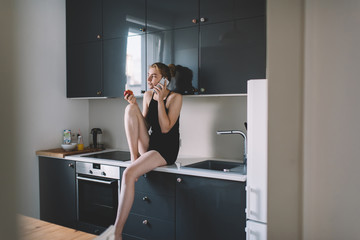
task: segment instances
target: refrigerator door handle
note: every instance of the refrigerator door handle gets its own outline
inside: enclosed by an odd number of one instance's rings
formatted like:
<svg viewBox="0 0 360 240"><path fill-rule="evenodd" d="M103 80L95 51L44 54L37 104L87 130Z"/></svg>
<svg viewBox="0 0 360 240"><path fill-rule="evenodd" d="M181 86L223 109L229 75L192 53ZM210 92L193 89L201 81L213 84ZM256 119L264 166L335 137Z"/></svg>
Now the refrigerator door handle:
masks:
<svg viewBox="0 0 360 240"><path fill-rule="evenodd" d="M252 218L250 217L253 216L257 218L258 216L257 212L252 210L251 205L252 207L251 203L254 202L254 199L255 198L251 198L251 194L256 194L256 189L249 186L247 186L247 210L248 218ZM258 201L258 199L257 197L255 201ZM251 201L252 199L253 201Z"/></svg>

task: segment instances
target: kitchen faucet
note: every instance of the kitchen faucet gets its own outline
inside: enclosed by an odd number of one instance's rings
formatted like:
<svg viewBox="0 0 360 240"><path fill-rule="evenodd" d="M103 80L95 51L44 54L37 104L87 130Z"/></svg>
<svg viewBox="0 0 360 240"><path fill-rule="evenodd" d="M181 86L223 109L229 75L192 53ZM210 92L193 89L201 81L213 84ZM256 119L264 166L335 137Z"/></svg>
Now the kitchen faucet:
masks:
<svg viewBox="0 0 360 240"><path fill-rule="evenodd" d="M247 162L247 140L246 136L242 131L238 130L219 130L218 132L217 130L217 135L230 134L238 134L242 135L242 136L244 139L244 164L248 163Z"/></svg>

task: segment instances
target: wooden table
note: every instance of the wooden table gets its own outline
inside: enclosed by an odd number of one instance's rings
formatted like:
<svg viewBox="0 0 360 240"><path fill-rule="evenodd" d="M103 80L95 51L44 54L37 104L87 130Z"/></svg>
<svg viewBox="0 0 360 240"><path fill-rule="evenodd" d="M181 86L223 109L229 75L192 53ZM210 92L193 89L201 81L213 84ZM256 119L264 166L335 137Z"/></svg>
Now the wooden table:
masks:
<svg viewBox="0 0 360 240"><path fill-rule="evenodd" d="M82 240L87 240L93 239L97 236L76 230L51 223L47 222L37 219L21 215L18 215L19 239L22 240Z"/></svg>

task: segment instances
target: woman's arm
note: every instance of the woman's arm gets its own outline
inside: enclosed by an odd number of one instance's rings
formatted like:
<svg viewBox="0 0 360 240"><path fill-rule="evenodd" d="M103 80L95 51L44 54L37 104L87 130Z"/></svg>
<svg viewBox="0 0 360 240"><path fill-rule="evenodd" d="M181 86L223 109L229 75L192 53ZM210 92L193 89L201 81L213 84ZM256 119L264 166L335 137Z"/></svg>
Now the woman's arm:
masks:
<svg viewBox="0 0 360 240"><path fill-rule="evenodd" d="M166 113L164 101L158 101L158 113L159 123L161 130L162 133L166 133L169 132L176 122L180 114L180 113L182 106L182 95L177 93L172 93L168 98L169 105L168 106L168 113Z"/></svg>
<svg viewBox="0 0 360 240"><path fill-rule="evenodd" d="M143 108L142 113L144 117L145 119L148 113L149 107L149 105L152 95L152 92L150 91L146 91L148 92L145 92L143 99Z"/></svg>

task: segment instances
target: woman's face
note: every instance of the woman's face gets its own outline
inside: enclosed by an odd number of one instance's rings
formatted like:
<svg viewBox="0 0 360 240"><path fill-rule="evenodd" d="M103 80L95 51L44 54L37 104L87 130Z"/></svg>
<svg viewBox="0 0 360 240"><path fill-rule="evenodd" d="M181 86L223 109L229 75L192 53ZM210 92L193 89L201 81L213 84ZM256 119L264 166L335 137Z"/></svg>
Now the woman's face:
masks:
<svg viewBox="0 0 360 240"><path fill-rule="evenodd" d="M151 67L153 68L149 68L147 82L150 89L153 89L155 85L156 86L159 83L162 77L162 76L159 70L155 68Z"/></svg>

